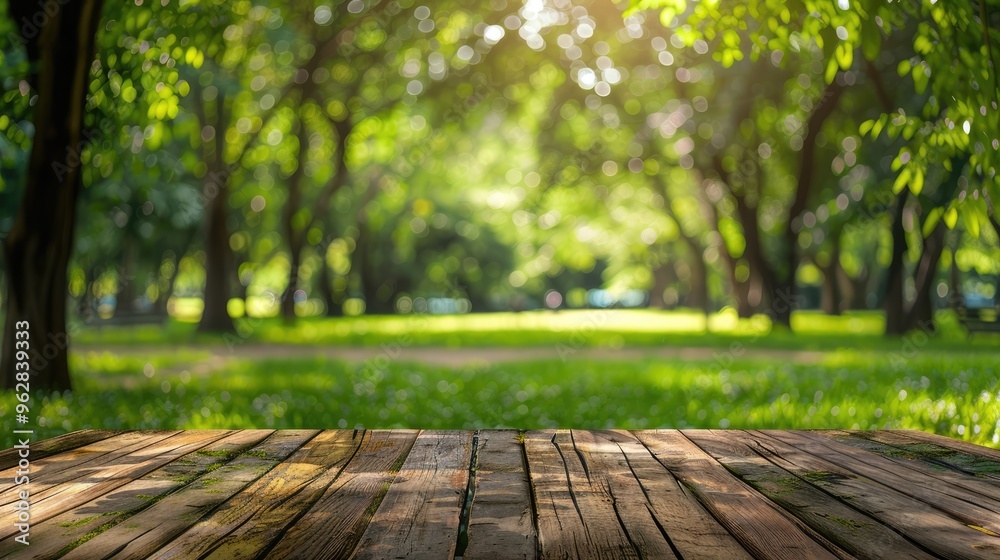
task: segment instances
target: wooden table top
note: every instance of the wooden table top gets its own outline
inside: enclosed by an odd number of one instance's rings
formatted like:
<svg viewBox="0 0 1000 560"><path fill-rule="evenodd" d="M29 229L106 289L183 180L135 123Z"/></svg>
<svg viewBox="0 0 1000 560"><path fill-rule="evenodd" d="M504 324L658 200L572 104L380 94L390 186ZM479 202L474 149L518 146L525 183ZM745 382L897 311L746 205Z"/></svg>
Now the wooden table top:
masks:
<svg viewBox="0 0 1000 560"><path fill-rule="evenodd" d="M4 507L0 529L0 558L214 558L501 559L540 558L764 559L907 558L1000 559L1000 452L939 436L910 431L846 432L700 430L616 431L218 430L108 432L90 429L31 444L30 546L15 543L14 509L20 487L13 484L19 458L13 449L0 453L0 485Z"/></svg>

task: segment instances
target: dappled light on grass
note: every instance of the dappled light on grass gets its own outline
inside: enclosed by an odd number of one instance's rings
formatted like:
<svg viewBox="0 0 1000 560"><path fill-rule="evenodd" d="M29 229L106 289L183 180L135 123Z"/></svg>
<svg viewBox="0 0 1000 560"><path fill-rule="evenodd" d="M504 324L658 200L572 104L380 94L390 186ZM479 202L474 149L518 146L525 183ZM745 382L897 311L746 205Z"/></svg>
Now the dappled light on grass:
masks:
<svg viewBox="0 0 1000 560"><path fill-rule="evenodd" d="M650 360L634 362L549 361L505 364L480 368L453 369L392 362L383 370L362 365L313 359L231 361L216 371L198 371L196 354L182 355L161 352L140 360L92 353L76 359L79 387L73 394L36 397L40 438L83 428L136 429L257 428L373 428L416 427L431 429L515 428L526 429L562 427L643 429L647 428L920 429L996 447L1000 439L1000 368L992 357L969 355L946 358L925 355L899 362L886 355L842 351L829 354L821 363L812 366L736 359L723 368L716 362L668 363ZM12 429L13 396L5 395L0 403L4 430Z"/></svg>
<svg viewBox="0 0 1000 560"><path fill-rule="evenodd" d="M396 344L419 346L470 347L487 346L500 347L549 346L563 344L573 347L671 346L728 347L734 342L764 348L793 348L803 350L822 350L844 348L896 349L901 345L898 339L881 337L885 320L878 312L853 312L832 316L813 311L800 311L792 315L793 332L773 328L764 315L739 320L729 308L708 317L710 330L706 331L704 315L693 311L598 309L455 315L410 315L327 318L300 318L295 325L288 325L278 318L237 320L237 335L196 333L194 324L171 320L164 329L158 326L101 327L82 331L74 341L88 348L97 345L210 345L231 347L238 356L240 345L255 343L342 346ZM940 331L921 348L990 351L996 348L996 341L990 337L981 337L968 341L951 311L938 314Z"/></svg>

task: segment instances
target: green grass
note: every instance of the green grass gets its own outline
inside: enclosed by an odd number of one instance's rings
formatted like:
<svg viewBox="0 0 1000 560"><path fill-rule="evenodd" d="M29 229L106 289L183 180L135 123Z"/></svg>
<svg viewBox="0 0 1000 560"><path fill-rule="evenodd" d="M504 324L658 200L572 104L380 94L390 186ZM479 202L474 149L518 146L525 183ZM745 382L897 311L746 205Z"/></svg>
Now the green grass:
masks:
<svg viewBox="0 0 1000 560"><path fill-rule="evenodd" d="M1000 336L980 335L969 343L949 313L941 314L941 332L929 337L921 333L900 339L881 337L882 319L878 314L862 313L831 317L805 311L794 316L794 333L772 329L764 318L741 321L726 313L710 318L711 332L704 332L704 318L696 313L647 311L594 310L454 316L361 317L337 319L307 318L288 328L278 319L243 321L237 338L195 333L193 324L174 321L160 327L91 328L75 334L72 362L75 390L66 394L35 393L30 407L37 439L84 428L129 429L222 428L373 428L414 427L436 429L503 428L717 428L850 429L913 428L994 446L1000 441ZM317 346L380 345L465 347L566 347L678 346L714 348L701 363L647 359L628 361L559 360L497 363L460 369L390 360L355 364L303 356L290 359L239 359L240 351L211 359L211 348L226 345L296 344ZM819 362L786 363L791 354L746 354L747 349L822 351ZM0 427L9 435L13 429L14 395L0 394Z"/></svg>
<svg viewBox="0 0 1000 560"><path fill-rule="evenodd" d="M75 343L88 347L108 345L201 345L232 346L261 343L334 346L377 346L401 341L414 346L467 347L532 347L562 344L575 347L669 346L726 348L733 344L752 344L755 348L813 350L859 349L886 350L899 349L900 339L882 337L884 320L879 312L853 312L837 317L811 311L797 312L793 317L793 332L772 328L766 317L741 320L730 310L710 316L707 331L704 315L689 311L626 310L567 310L557 312L540 311L510 313L429 316L425 315L352 317L330 319L316 317L300 318L293 327L276 318L237 320L238 332L234 335L196 333L194 323L172 320L165 325L115 326L82 329L74 339ZM924 350L1000 351L1000 336L978 335L969 342L950 311L940 314L941 332L928 340L918 333L912 341Z"/></svg>
<svg viewBox="0 0 1000 560"><path fill-rule="evenodd" d="M650 359L630 362L545 361L501 364L460 370L393 361L380 372L367 366L319 359L229 361L217 371L198 374L169 367L178 355L165 351L146 358L155 373L147 377L145 364L130 372L104 365L119 364L111 355L74 359L77 388L72 394L35 395L32 408L39 438L88 427L116 429L215 428L362 428L418 427L431 429L510 428L653 428L657 427L843 429L909 428L926 430L983 444L996 445L1000 438L1000 363L995 356L972 353L944 357L925 352L907 360L895 360L886 354L849 351L830 352L820 363L808 365L737 359L725 367L716 362L664 362ZM13 394L0 397L3 431L13 430Z"/></svg>

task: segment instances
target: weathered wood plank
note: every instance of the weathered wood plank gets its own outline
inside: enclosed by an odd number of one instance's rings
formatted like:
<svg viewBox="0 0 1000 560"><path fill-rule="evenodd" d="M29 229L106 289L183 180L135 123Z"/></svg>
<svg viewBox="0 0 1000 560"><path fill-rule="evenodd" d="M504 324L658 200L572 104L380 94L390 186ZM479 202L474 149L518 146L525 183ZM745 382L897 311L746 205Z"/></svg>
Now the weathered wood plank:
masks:
<svg viewBox="0 0 1000 560"><path fill-rule="evenodd" d="M981 456L994 461L1000 461L1000 450L978 445L936 434L913 430L894 430L894 432L903 435L909 436L915 439L938 445L964 453Z"/></svg>
<svg viewBox="0 0 1000 560"><path fill-rule="evenodd" d="M954 443L967 445L962 450L944 446L939 442L932 443L927 440L914 437L915 434L925 435L920 432L905 430L850 431L842 430L818 430L811 432L838 440L843 440L848 443L856 440L876 442L897 448L901 451L892 455L910 458L919 458L928 462L962 473L993 480L1000 480L1000 452L993 459L988 455L995 450L959 441Z"/></svg>
<svg viewBox="0 0 1000 560"><path fill-rule="evenodd" d="M423 431L418 436L409 454L364 533L352 558L359 560L384 560L388 558L405 558L413 560L438 560L452 557L457 543L460 516L468 480L471 456L472 432L438 431Z"/></svg>
<svg viewBox="0 0 1000 560"><path fill-rule="evenodd" d="M694 430L684 433L698 446L784 509L845 550L861 559L911 559L930 560L935 558L875 519L830 496L768 460L765 455L732 437L730 432Z"/></svg>
<svg viewBox="0 0 1000 560"><path fill-rule="evenodd" d="M312 559L345 558L353 551L379 503L383 498L415 441L418 431L414 430L367 431L358 452L312 507L296 503L292 509L299 507L304 514L297 518L266 557L270 559L308 558Z"/></svg>
<svg viewBox="0 0 1000 560"><path fill-rule="evenodd" d="M590 491L603 502L610 503L621 527L640 558L676 559L677 556L663 529L653 515L644 490L628 464L628 460L612 436L603 433L583 430L571 430L572 443L585 471ZM632 437L627 432L618 436Z"/></svg>
<svg viewBox="0 0 1000 560"><path fill-rule="evenodd" d="M522 445L517 431L484 431L479 434L473 506L470 515L468 531L468 545L464 553L465 560L494 560L498 555L498 551L503 551L504 558L517 559L532 559L536 557L537 539L535 533L529 482Z"/></svg>
<svg viewBox="0 0 1000 560"><path fill-rule="evenodd" d="M118 431L88 429L75 431L44 440L30 442L30 461L35 462L47 457L118 435L126 432ZM9 469L16 466L20 458L17 449L11 448L0 452L0 470ZM15 440L21 436L14 434ZM18 441L14 441L15 446Z"/></svg>
<svg viewBox="0 0 1000 560"><path fill-rule="evenodd" d="M197 559L207 557L237 559L252 558L265 549L272 539L278 536L269 525L287 520L288 512L281 509L283 504L303 491L308 492L311 483L320 478L317 489L320 493L337 475L358 448L363 434L347 430L331 430L321 432L273 469L222 504L155 553L154 557L178 559Z"/></svg>
<svg viewBox="0 0 1000 560"><path fill-rule="evenodd" d="M702 503L738 541L758 558L773 559L831 559L847 556L830 543L818 541L809 529L801 522L785 513L775 504L745 483L736 478L714 459L696 446L677 430L658 430L637 433L638 437L658 460L690 489Z"/></svg>
<svg viewBox="0 0 1000 560"><path fill-rule="evenodd" d="M33 493L38 493L58 483L71 481L80 477L81 472L91 472L158 441L164 440L181 432L178 431L128 432L79 447L74 449L32 462L30 475ZM13 502L17 490L13 482L16 467L0 472L0 479L3 483L0 492L0 504L8 504Z"/></svg>
<svg viewBox="0 0 1000 560"><path fill-rule="evenodd" d="M1000 454L997 450L939 436L913 431L892 431L884 430L865 432L850 432L831 430L816 433L836 439L847 438L846 444L856 440L873 441L893 446L901 450L899 454L893 453L892 456L911 457L958 472L975 476L996 485L1000 485Z"/></svg>
<svg viewBox="0 0 1000 560"><path fill-rule="evenodd" d="M179 433L118 458L113 462L83 469L77 479L57 484L33 496L31 516L33 523L38 523L113 491L131 481L159 468L181 456L201 448L231 433L223 430L193 430ZM11 525L0 527L0 540L16 533L16 528Z"/></svg>
<svg viewBox="0 0 1000 560"><path fill-rule="evenodd" d="M862 434L849 432L826 431L822 432L810 432L811 435L820 436L893 462L906 470L911 470L922 476L940 480L942 484L956 486L982 496L994 505L989 509L996 511L1000 501L1000 479L990 474L990 471L1000 473L1000 462L994 462L978 456L972 456L931 444L924 443L902 436L874 432ZM971 458L973 463L961 464Z"/></svg>
<svg viewBox="0 0 1000 560"><path fill-rule="evenodd" d="M539 544L541 558L597 558L630 559L639 557L636 550L630 543L611 503L592 489L588 479L588 475L573 444L569 430L527 432L524 440L530 478L534 492Z"/></svg>
<svg viewBox="0 0 1000 560"><path fill-rule="evenodd" d="M767 454L769 460L851 506L892 527L926 550L945 558L983 560L996 557L998 551L997 538L972 528L966 523L921 501L880 483L858 475L790 444L775 436L784 432L766 431L749 431L745 433L734 432L730 435Z"/></svg>
<svg viewBox="0 0 1000 560"><path fill-rule="evenodd" d="M714 560L720 558L735 560L751 560L752 556L698 501L650 452L636 437L637 432L603 431L600 435L615 442L627 459L627 464L642 487L653 514L682 558L686 560Z"/></svg>
<svg viewBox="0 0 1000 560"><path fill-rule="evenodd" d="M76 507L54 517L43 523L33 525L31 530L32 542L30 547L21 551L19 557L41 559L54 558L128 518L151 505L168 494L187 484L194 478L227 462L240 452L258 443L273 432L270 430L242 430L231 434L154 471L90 502ZM12 536L0 544L0 559L8 553L24 547L13 543Z"/></svg>
<svg viewBox="0 0 1000 560"><path fill-rule="evenodd" d="M145 559L227 499L257 480L317 434L318 430L284 430L276 433L224 465L194 480L179 490L168 495L151 506L130 517L127 522L119 524L81 545L65 556L63 560L119 559Z"/></svg>
<svg viewBox="0 0 1000 560"><path fill-rule="evenodd" d="M212 552L200 558L242 560L254 558L271 547L297 518L319 499L327 488L338 479L344 467L356 454L367 438L365 432L356 433L345 430L330 430L322 433L300 452L288 459L285 463L301 463L309 469L296 474L297 478L286 475L286 488L257 497L257 501L265 502L264 506L223 537L219 537L214 544L202 548ZM217 526L228 527L231 517L227 504L198 524L212 528ZM230 502L238 500L241 496L235 496ZM247 499L254 499L248 492ZM223 523L216 523L216 516ZM320 443L323 438L329 439Z"/></svg>
<svg viewBox="0 0 1000 560"><path fill-rule="evenodd" d="M820 436L802 432L784 432L778 431L772 435L804 451L823 458L847 471L877 481L947 513L970 524L1000 533L1000 503L953 484L945 484L915 469L908 469L893 461Z"/></svg>

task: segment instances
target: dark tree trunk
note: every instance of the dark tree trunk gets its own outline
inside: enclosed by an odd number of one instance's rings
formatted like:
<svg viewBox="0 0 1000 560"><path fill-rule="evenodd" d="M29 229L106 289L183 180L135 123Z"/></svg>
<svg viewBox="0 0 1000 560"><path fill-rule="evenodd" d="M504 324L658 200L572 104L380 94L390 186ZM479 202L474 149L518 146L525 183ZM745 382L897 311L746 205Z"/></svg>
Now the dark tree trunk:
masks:
<svg viewBox="0 0 1000 560"><path fill-rule="evenodd" d="M698 240L688 235L682 233L682 239L687 246L689 254L688 262L691 270L691 276L688 281L690 288L688 303L690 307L701 309L705 315L709 315L711 311L708 293L708 271L704 259L704 249Z"/></svg>
<svg viewBox="0 0 1000 560"><path fill-rule="evenodd" d="M841 285L843 273L840 264L841 247L840 242L840 231L832 232L833 240L828 263L821 267L824 279L822 287L821 306L824 313L831 315L841 315L844 297L842 292Z"/></svg>
<svg viewBox="0 0 1000 560"><path fill-rule="evenodd" d="M901 219L903 215L902 208L908 191L904 190L899 195L893 223L893 258L890 268L889 282L886 298L886 334L902 334L911 329L919 329L931 332L935 332L932 292L940 258L943 252L945 241L945 225L941 222L937 223L933 231L925 240L914 278L916 297L911 307L904 312L900 312L903 308L902 259L906 249L905 237ZM968 159L968 155L951 158L950 163L951 170L945 180L938 188L932 201L936 205L941 206L949 203L956 193Z"/></svg>
<svg viewBox="0 0 1000 560"><path fill-rule="evenodd" d="M167 284L164 290L159 292L156 303L156 310L159 315L163 315L165 318L168 314L168 305L169 299L172 294L178 273L181 256L179 254L176 259L177 263L173 268L173 272L166 280Z"/></svg>
<svg viewBox="0 0 1000 560"><path fill-rule="evenodd" d="M776 273L765 256L760 234L757 209L748 205L744 199L737 198L737 214L744 232L745 244L744 257L750 269L750 273L746 283L747 303L753 311L763 308L776 325L790 326L791 305L782 305L782 300L779 296L780 288L776 284Z"/></svg>
<svg viewBox="0 0 1000 560"><path fill-rule="evenodd" d="M393 310L391 303L380 296L379 292L381 287L385 284L385 280L376 269L372 253L374 244L372 238L374 234L369 228L366 220L362 220L358 224L359 233L352 259L352 270L357 270L362 295L365 301L365 313L370 315L391 314Z"/></svg>
<svg viewBox="0 0 1000 560"><path fill-rule="evenodd" d="M907 319L907 330L917 329L932 332L936 331L934 320L934 307L932 298L934 282L944 247L945 226L942 220L937 225L931 234L925 241L924 247L917 268L915 282L916 297Z"/></svg>
<svg viewBox="0 0 1000 560"><path fill-rule="evenodd" d="M17 382L16 373L18 331L28 331L32 389L69 390L71 385L67 358L68 334L66 322L68 266L72 250L77 201L83 186L79 159L84 141L83 116L98 23L101 15L102 0L72 0L57 6L37 32L23 36L34 73L27 80L38 96L34 111L35 134L28 166L25 194L3 246L6 259L7 286L6 311L1 362L5 388L14 388ZM31 21L39 6L30 2L12 2L7 6L14 22ZM19 25L22 33L30 30Z"/></svg>
<svg viewBox="0 0 1000 560"><path fill-rule="evenodd" d="M850 291L848 298L847 309L852 310L864 310L870 307L868 303L869 286L871 283L871 275L865 267L856 278L849 277L841 270L845 278Z"/></svg>
<svg viewBox="0 0 1000 560"><path fill-rule="evenodd" d="M660 263L653 266L652 272L653 280L653 284L650 290L650 295L648 307L658 309L666 309L666 303L664 297L664 293L669 286L674 276L670 266L666 263Z"/></svg>
<svg viewBox="0 0 1000 560"><path fill-rule="evenodd" d="M892 212L891 234L892 238L892 255L889 267L886 272L884 304L886 318L885 335L901 335L905 333L907 325L904 296L904 259L907 248L907 244L905 232L903 225L903 217L910 190L905 189L897 195Z"/></svg>
<svg viewBox="0 0 1000 560"><path fill-rule="evenodd" d="M295 322L296 317L295 308L295 300L294 296L295 292L298 288L301 250L294 246L290 254L290 267L287 286L281 301L281 313L284 320L287 324L291 324Z"/></svg>
<svg viewBox="0 0 1000 560"><path fill-rule="evenodd" d="M135 271L136 251L135 242L128 233L123 240L122 259L118 277L118 292L116 296L115 316L127 315L135 311L134 303L137 298L135 287L135 280L136 276Z"/></svg>
<svg viewBox="0 0 1000 560"><path fill-rule="evenodd" d="M749 293L751 284L748 277L747 281L740 282L736 275L737 260L733 259L726 259L726 270L730 285L731 291L739 318L748 318L752 317L755 311L749 300ZM720 249L726 251L725 246Z"/></svg>
<svg viewBox="0 0 1000 560"><path fill-rule="evenodd" d="M335 301L332 285L332 279L330 273L330 267L326 260L326 255L329 245L323 243L320 247L320 258L321 256L320 268L317 280L317 292L324 305L325 310L324 312L327 317L339 316L341 313L340 303Z"/></svg>
<svg viewBox="0 0 1000 560"><path fill-rule="evenodd" d="M207 201L206 214L205 251L206 257L205 270L206 274L204 296L204 311L198 327L198 331L221 332L233 332L234 325L227 308L230 294L230 273L229 269L232 257L226 220L228 207L228 175L221 173L215 173L206 178L205 197Z"/></svg>
<svg viewBox="0 0 1000 560"><path fill-rule="evenodd" d="M813 197L817 140L823 124L834 112L844 89L837 79L826 86L822 96L815 106L806 125L806 132L799 157L800 161L794 198L790 206L783 237L784 277L769 291L772 296L772 308L774 312L774 322L790 328L790 317L798 302L796 275L800 262L798 254L798 233L795 227L795 222L802 214ZM834 275L833 280L835 285L836 279Z"/></svg>

